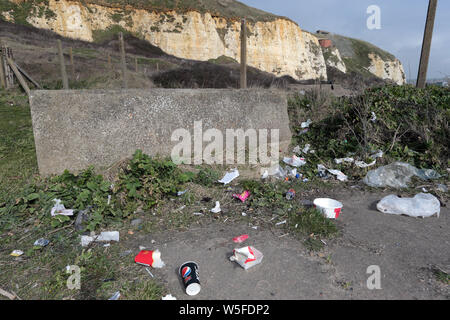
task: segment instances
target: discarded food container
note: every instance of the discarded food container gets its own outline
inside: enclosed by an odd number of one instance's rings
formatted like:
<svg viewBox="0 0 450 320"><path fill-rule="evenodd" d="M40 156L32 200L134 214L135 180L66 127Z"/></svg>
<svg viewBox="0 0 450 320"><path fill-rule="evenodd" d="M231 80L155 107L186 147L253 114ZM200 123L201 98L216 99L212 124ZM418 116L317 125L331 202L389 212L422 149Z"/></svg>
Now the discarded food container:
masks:
<svg viewBox="0 0 450 320"><path fill-rule="evenodd" d="M73 214L73 210L71 209L66 209L64 205L62 204L60 199L53 199L53 200L55 203L51 210L51 216L63 215L68 216L72 216Z"/></svg>
<svg viewBox="0 0 450 320"><path fill-rule="evenodd" d="M233 194L233 198L234 197L242 201L242 202L246 202L244 201L249 197L250 193L250 192L246 190L247 191L245 191L241 194Z"/></svg>
<svg viewBox="0 0 450 320"><path fill-rule="evenodd" d="M262 263L261 262L263 258L263 254L258 250L251 246L247 246L239 249L235 249L233 250L233 254L229 259L236 262L242 267L246 270L260 263Z"/></svg>
<svg viewBox="0 0 450 320"><path fill-rule="evenodd" d="M201 288L198 272L198 267L197 263L191 261L187 261L189 262L186 262L180 266L179 273L183 281L185 288L186 294L192 296L196 295L200 292Z"/></svg>
<svg viewBox="0 0 450 320"><path fill-rule="evenodd" d="M294 189L289 189L287 193L286 194L286 198L287 200L291 200L295 197L295 193L296 194Z"/></svg>
<svg viewBox="0 0 450 320"><path fill-rule="evenodd" d="M142 265L146 266L150 266L154 268L161 268L165 266L165 264L161 259L161 254L159 250L153 250L155 251L147 250L141 250L137 256L135 258L135 262Z"/></svg>
<svg viewBox="0 0 450 320"><path fill-rule="evenodd" d="M229 183L233 180L239 176L239 172L236 168L235 170L231 172L227 172L224 177L220 180L217 182L222 183L225 185Z"/></svg>
<svg viewBox="0 0 450 320"><path fill-rule="evenodd" d="M329 198L318 198L313 201L314 206L322 212L328 218L333 219L337 219L340 213L343 206L344 205L340 202Z"/></svg>

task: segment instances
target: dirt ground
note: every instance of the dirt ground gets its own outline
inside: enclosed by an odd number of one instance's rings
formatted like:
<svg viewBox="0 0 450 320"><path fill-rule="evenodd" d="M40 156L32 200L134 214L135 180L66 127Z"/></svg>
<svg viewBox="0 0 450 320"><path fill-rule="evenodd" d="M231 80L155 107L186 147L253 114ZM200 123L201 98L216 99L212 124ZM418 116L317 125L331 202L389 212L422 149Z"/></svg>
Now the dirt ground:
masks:
<svg viewBox="0 0 450 320"><path fill-rule="evenodd" d="M166 266L162 269L152 269L153 276L167 285L171 294L179 299L383 299L450 299L449 286L437 280L434 274L435 267L448 271L450 264L449 246L450 242L450 224L448 207L441 207L440 217L416 218L384 214L377 211L375 205L386 193L370 193L356 189L343 191L331 190L322 195L337 199L345 205L337 221L341 235L327 243L324 250L313 254L300 242L280 227L254 229L245 222L219 222L177 233L142 234L124 244L135 253L139 252L139 246L160 250ZM188 260L198 262L202 291L192 298L184 293L183 286L177 273L180 265ZM246 271L228 259L233 249L247 245L252 245L264 254L262 263ZM381 273L381 289L368 290L367 281L372 274L367 272L367 268L372 265L379 266ZM233 243L232 238L242 234L248 234L250 238L241 245Z"/></svg>

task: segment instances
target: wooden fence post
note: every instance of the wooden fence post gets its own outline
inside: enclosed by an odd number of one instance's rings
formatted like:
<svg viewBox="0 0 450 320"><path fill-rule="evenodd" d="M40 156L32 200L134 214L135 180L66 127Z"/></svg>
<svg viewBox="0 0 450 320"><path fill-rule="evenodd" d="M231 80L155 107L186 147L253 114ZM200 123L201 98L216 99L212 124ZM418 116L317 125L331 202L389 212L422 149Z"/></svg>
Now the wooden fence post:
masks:
<svg viewBox="0 0 450 320"><path fill-rule="evenodd" d="M432 39L434 25L436 13L437 5L437 0L430 0L427 15L427 17L424 34L422 48L420 61L417 81L416 86L418 88L426 88L426 81L429 61L430 51Z"/></svg>
<svg viewBox="0 0 450 320"><path fill-rule="evenodd" d="M61 40L58 39L57 41L58 45L59 56L61 72L63 84L63 88L66 90L70 89L69 88L69 85L66 71L64 57L63 53Z"/></svg>
<svg viewBox="0 0 450 320"><path fill-rule="evenodd" d="M247 87L247 41L246 24L246 20L242 18L241 25L241 59L240 80L240 88L242 89L246 89Z"/></svg>
<svg viewBox="0 0 450 320"><path fill-rule="evenodd" d="M9 65L13 71L19 82L27 94L29 97L30 95L30 90L25 80L22 76L18 69L16 67L15 63L11 58L7 57L7 61Z"/></svg>
<svg viewBox="0 0 450 320"><path fill-rule="evenodd" d="M6 90L6 84L4 68L3 63L3 47L0 43L0 88L5 88Z"/></svg>
<svg viewBox="0 0 450 320"><path fill-rule="evenodd" d="M69 49L70 60L71 68L72 79L73 78L75 77L75 69L73 55L73 51L71 46Z"/></svg>
<svg viewBox="0 0 450 320"><path fill-rule="evenodd" d="M14 75L12 70L8 63L7 59L9 58L13 59L13 56L11 48L7 47L7 45L2 45L1 55L2 55L0 61L2 64L3 71L4 75L5 89L9 89L14 87Z"/></svg>
<svg viewBox="0 0 450 320"><path fill-rule="evenodd" d="M126 70L126 61L125 48L123 34L121 31L119 34L119 43L121 58L121 65L122 73L123 87L125 90L128 86L127 87Z"/></svg>

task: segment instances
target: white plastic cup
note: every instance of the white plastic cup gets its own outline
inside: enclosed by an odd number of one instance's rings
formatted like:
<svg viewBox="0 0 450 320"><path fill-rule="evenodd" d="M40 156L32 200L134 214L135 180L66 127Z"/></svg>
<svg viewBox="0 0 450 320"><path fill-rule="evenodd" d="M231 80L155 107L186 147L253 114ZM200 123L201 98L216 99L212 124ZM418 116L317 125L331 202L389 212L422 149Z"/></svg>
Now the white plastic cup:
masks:
<svg viewBox="0 0 450 320"><path fill-rule="evenodd" d="M340 213L343 206L343 204L339 201L328 198L318 198L313 201L314 207L315 207L320 211L328 218L333 219L337 219Z"/></svg>

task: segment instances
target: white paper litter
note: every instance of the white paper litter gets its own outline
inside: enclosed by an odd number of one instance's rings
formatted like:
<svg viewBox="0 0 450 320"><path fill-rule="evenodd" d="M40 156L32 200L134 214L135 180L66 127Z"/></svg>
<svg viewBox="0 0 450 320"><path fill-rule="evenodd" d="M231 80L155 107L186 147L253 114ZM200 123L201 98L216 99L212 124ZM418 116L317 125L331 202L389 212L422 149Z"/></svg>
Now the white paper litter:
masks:
<svg viewBox="0 0 450 320"><path fill-rule="evenodd" d="M74 210L70 209L66 209L64 205L62 204L60 199L53 199L53 200L55 203L51 210L51 216L63 215L68 216L72 216Z"/></svg>
<svg viewBox="0 0 450 320"><path fill-rule="evenodd" d="M91 242L96 241L106 242L111 241L119 241L119 232L117 231L112 231L110 232L101 232L100 235L96 236L95 235L91 236L87 236L85 235L81 236L81 244L83 247L88 246Z"/></svg>
<svg viewBox="0 0 450 320"><path fill-rule="evenodd" d="M221 212L220 203L219 201L216 201L216 204L214 208L209 211L213 213L217 213Z"/></svg>
<svg viewBox="0 0 450 320"><path fill-rule="evenodd" d="M120 297L121 296L119 291L115 292L108 300L118 300Z"/></svg>
<svg viewBox="0 0 450 320"><path fill-rule="evenodd" d="M354 163L352 162L354 162L354 158L353 158L347 157L349 158L342 158L334 159L334 160L336 164L340 164L344 162Z"/></svg>
<svg viewBox="0 0 450 320"><path fill-rule="evenodd" d="M345 174L338 170L331 169L327 169L324 165L319 164L318 166L318 170L319 172L323 171L322 172L326 170L332 174L337 176L337 179L344 182L348 180L348 178Z"/></svg>
<svg viewBox="0 0 450 320"><path fill-rule="evenodd" d="M162 297L162 300L176 300L178 299L170 294L165 295L167 296Z"/></svg>
<svg viewBox="0 0 450 320"><path fill-rule="evenodd" d="M220 180L217 182L223 183L225 185L229 183L233 180L239 176L239 172L238 169L235 169L235 170L231 172L227 172L224 177Z"/></svg>
<svg viewBox="0 0 450 320"><path fill-rule="evenodd" d="M288 221L286 220L279 222L275 224L276 226L284 224Z"/></svg>

